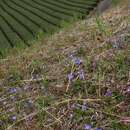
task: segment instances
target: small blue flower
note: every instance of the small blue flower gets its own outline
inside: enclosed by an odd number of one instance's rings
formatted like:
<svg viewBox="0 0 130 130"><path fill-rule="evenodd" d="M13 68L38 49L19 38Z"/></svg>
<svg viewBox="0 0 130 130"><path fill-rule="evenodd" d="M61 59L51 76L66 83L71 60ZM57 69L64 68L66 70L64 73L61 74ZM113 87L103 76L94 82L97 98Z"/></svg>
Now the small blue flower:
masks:
<svg viewBox="0 0 130 130"><path fill-rule="evenodd" d="M89 124L85 124L84 126L84 130L89 130L93 127Z"/></svg>
<svg viewBox="0 0 130 130"><path fill-rule="evenodd" d="M68 76L69 81L71 81L74 77L73 73L69 73Z"/></svg>
<svg viewBox="0 0 130 130"><path fill-rule="evenodd" d="M14 115L10 117L12 121L14 121L18 118Z"/></svg>
<svg viewBox="0 0 130 130"><path fill-rule="evenodd" d="M88 108L86 105L82 105L82 111L86 111Z"/></svg>
<svg viewBox="0 0 130 130"><path fill-rule="evenodd" d="M83 62L78 58L74 58L71 60L75 63L73 64L79 65Z"/></svg>
<svg viewBox="0 0 130 130"><path fill-rule="evenodd" d="M11 93L16 93L17 92L16 88L10 88L9 91Z"/></svg>
<svg viewBox="0 0 130 130"><path fill-rule="evenodd" d="M129 94L130 92L130 86L128 86L127 91Z"/></svg>
<svg viewBox="0 0 130 130"><path fill-rule="evenodd" d="M112 92L109 90L108 89L105 95L105 96L110 97L112 96Z"/></svg>

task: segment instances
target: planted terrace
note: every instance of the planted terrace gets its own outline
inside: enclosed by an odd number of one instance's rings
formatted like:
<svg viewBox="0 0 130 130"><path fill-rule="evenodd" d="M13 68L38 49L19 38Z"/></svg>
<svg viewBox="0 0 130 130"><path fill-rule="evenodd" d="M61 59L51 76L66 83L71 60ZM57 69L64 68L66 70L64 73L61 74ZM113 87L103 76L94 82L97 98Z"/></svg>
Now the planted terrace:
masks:
<svg viewBox="0 0 130 130"><path fill-rule="evenodd" d="M36 38L37 35L39 31L41 31L46 34L47 33L51 33L61 27L61 23L64 21L68 21L72 19L76 16L76 18L82 18L92 10L97 4L99 0L21 0L1 0L0 3L0 52L1 54L6 50L13 47L20 46L30 46L30 40Z"/></svg>

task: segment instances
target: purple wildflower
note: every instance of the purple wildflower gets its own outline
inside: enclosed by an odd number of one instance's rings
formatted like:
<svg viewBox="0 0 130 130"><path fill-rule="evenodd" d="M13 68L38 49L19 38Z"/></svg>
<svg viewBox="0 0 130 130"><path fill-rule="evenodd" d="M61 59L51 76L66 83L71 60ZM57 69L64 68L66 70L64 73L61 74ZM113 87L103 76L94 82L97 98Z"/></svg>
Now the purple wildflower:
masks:
<svg viewBox="0 0 130 130"><path fill-rule="evenodd" d="M79 72L78 70L79 78L82 80L86 79L85 78L83 69L82 68Z"/></svg>
<svg viewBox="0 0 130 130"><path fill-rule="evenodd" d="M73 64L79 65L83 62L78 58L74 58L71 60L75 63Z"/></svg>
<svg viewBox="0 0 130 130"><path fill-rule="evenodd" d="M68 76L69 81L71 81L74 77L73 73L69 73Z"/></svg>
<svg viewBox="0 0 130 130"><path fill-rule="evenodd" d="M85 124L84 126L84 130L89 130L93 127L89 124Z"/></svg>
<svg viewBox="0 0 130 130"><path fill-rule="evenodd" d="M130 92L130 86L128 86L127 91L129 94Z"/></svg>
<svg viewBox="0 0 130 130"><path fill-rule="evenodd" d="M82 111L86 111L88 108L86 105L82 105Z"/></svg>
<svg viewBox="0 0 130 130"><path fill-rule="evenodd" d="M110 97L112 96L112 92L109 90L108 89L105 95L105 96Z"/></svg>
<svg viewBox="0 0 130 130"><path fill-rule="evenodd" d="M11 93L16 93L17 92L16 88L10 88L9 91Z"/></svg>
<svg viewBox="0 0 130 130"><path fill-rule="evenodd" d="M14 121L18 118L14 115L9 118L13 121Z"/></svg>

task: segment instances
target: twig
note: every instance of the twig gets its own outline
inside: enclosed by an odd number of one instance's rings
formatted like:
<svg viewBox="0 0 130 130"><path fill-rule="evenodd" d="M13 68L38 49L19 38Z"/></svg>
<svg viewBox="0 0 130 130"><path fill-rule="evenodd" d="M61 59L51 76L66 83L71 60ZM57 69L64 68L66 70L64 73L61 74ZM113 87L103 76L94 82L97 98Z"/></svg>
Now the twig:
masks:
<svg viewBox="0 0 130 130"><path fill-rule="evenodd" d="M19 81L22 82L27 82L25 83L31 82L35 82L45 80L45 78L41 77L43 78L32 79L24 80Z"/></svg>
<svg viewBox="0 0 130 130"><path fill-rule="evenodd" d="M42 110L49 114L51 116L58 122L63 123L61 121L52 114L45 109L43 108Z"/></svg>
<svg viewBox="0 0 130 130"><path fill-rule="evenodd" d="M44 125L45 127L49 127L55 124L56 122L57 124L57 120L52 123L47 125ZM61 120L68 112L67 110L66 113L58 118L58 120Z"/></svg>

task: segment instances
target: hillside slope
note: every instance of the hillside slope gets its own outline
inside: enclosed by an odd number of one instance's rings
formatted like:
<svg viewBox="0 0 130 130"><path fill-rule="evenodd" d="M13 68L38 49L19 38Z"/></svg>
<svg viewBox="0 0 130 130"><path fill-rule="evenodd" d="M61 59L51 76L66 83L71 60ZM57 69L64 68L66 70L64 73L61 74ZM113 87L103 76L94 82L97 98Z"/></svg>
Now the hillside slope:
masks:
<svg viewBox="0 0 130 130"><path fill-rule="evenodd" d="M20 51L14 49L11 55L6 58L0 60L0 129L3 130L74 130L130 130L130 51L130 19L128 6L129 2L125 0L115 6L113 6L98 16L92 12L93 16L91 18L71 24L65 23L65 28L51 36L43 38L41 33L38 42L30 47Z"/></svg>

